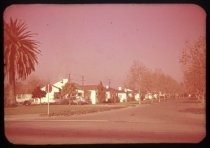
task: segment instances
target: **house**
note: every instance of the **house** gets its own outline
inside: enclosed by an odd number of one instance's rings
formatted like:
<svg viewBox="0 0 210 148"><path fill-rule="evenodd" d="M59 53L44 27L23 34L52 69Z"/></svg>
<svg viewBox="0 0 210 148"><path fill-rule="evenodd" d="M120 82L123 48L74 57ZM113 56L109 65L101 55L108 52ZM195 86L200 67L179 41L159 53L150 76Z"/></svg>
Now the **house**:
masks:
<svg viewBox="0 0 210 148"><path fill-rule="evenodd" d="M116 101L117 97L117 90L115 90L115 89L108 86L107 85L105 89L106 93L106 97L105 101L108 102L116 102L117 100Z"/></svg>
<svg viewBox="0 0 210 148"><path fill-rule="evenodd" d="M121 88L123 87L118 87L117 93L117 97L118 97L120 102L127 102L127 94L125 90L123 89Z"/></svg>
<svg viewBox="0 0 210 148"><path fill-rule="evenodd" d="M46 96L41 99L41 102L44 103L48 103L48 99L49 97L49 102L52 103L56 102L55 101L54 95L55 93L60 91L60 88L61 90L64 85L65 87L65 85L68 81L68 79L64 79L61 81L59 81L51 85L52 90L49 92L47 92L47 91L46 88L47 90L47 86L42 87L41 90L46 91L47 93L46 92Z"/></svg>
<svg viewBox="0 0 210 148"><path fill-rule="evenodd" d="M85 85L84 88L85 92L84 93L84 97L90 99L92 104L97 104L98 103L97 92L97 87L99 86L95 85Z"/></svg>
<svg viewBox="0 0 210 148"><path fill-rule="evenodd" d="M30 93L24 93L22 94L18 94L16 95L16 99L17 103L21 103L19 104L26 102L24 101L28 101L32 99L32 94Z"/></svg>
<svg viewBox="0 0 210 148"><path fill-rule="evenodd" d="M136 101L140 101L138 100L141 99L140 93L136 91L134 91L134 98Z"/></svg>
<svg viewBox="0 0 210 148"><path fill-rule="evenodd" d="M139 100L140 96L137 92L130 89L119 87L118 90L111 88L107 86L108 87L105 87L106 98L105 99L106 102L126 102L131 98L137 100ZM68 79L63 79L51 85L50 86L50 90L48 93L47 86L42 87L41 89L42 91L46 91L46 96L40 99L41 98L37 98L33 99L33 103L35 104L46 103L53 103L55 102L57 98L55 98L55 93L57 93L68 83ZM85 98L90 100L92 104L97 104L99 101L97 97L98 87L98 85L80 85L76 83L73 84L75 84L77 93L76 93L75 97L78 98ZM17 99L19 102L23 102L27 100L32 99L32 93L21 93L17 95Z"/></svg>
<svg viewBox="0 0 210 148"><path fill-rule="evenodd" d="M76 83L75 83L77 94L76 92L76 97L79 98L88 98L90 99L92 104L97 104L98 101L97 96L97 85L85 85L83 86ZM47 92L45 97L42 98L42 102L47 103L48 101L48 95L49 97L49 102L51 103L55 102L54 94L57 92L59 92L62 88L68 81L68 79L64 79L61 81L57 82L52 85L51 84L52 88L52 89L49 93ZM47 86L45 86L41 88L41 90L46 91Z"/></svg>
<svg viewBox="0 0 210 148"><path fill-rule="evenodd" d="M139 101L139 100L141 96L139 91L130 89L125 89L125 90L127 93L129 98L133 98L133 100L138 101Z"/></svg>
<svg viewBox="0 0 210 148"><path fill-rule="evenodd" d="M140 95L140 93L134 90L126 88L123 89L122 87L118 87L117 94L118 97L120 102L126 102L130 100L134 100L139 101Z"/></svg>
<svg viewBox="0 0 210 148"><path fill-rule="evenodd" d="M17 103L21 104L25 102L26 101L28 101L32 99L32 90L29 88L25 86L23 86L16 89L16 99Z"/></svg>

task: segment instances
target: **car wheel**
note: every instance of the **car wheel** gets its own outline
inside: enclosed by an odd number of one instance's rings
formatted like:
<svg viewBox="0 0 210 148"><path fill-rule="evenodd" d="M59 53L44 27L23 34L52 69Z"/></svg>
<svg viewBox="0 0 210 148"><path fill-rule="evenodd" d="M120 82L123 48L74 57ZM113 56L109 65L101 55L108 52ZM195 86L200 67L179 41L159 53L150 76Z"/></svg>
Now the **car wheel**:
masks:
<svg viewBox="0 0 210 148"><path fill-rule="evenodd" d="M31 103L29 101L25 101L23 104L26 106L29 106Z"/></svg>

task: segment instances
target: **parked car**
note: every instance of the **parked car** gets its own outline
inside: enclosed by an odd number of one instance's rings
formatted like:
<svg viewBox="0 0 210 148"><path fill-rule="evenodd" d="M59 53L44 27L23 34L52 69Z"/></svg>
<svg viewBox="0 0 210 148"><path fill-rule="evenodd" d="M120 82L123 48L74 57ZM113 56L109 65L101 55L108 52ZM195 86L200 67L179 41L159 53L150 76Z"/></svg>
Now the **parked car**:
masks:
<svg viewBox="0 0 210 148"><path fill-rule="evenodd" d="M76 105L80 104L80 100L79 99L75 97L71 97L70 100L70 104L72 105Z"/></svg>
<svg viewBox="0 0 210 148"><path fill-rule="evenodd" d="M31 100L27 100L23 102L23 105L28 106L32 104L32 101Z"/></svg>
<svg viewBox="0 0 210 148"><path fill-rule="evenodd" d="M28 99L30 100L26 100L21 104L27 106L33 105L37 105L36 101L35 103L33 99Z"/></svg>
<svg viewBox="0 0 210 148"><path fill-rule="evenodd" d="M88 104L92 104L92 102L90 98L84 98L85 102Z"/></svg>
<svg viewBox="0 0 210 148"><path fill-rule="evenodd" d="M152 100L154 96L153 97L152 93L147 93L144 98L143 100Z"/></svg>
<svg viewBox="0 0 210 148"><path fill-rule="evenodd" d="M73 98L72 101L73 104L82 105L87 104L91 104L91 100L87 98L83 98L82 97L78 98Z"/></svg>
<svg viewBox="0 0 210 148"><path fill-rule="evenodd" d="M190 100L197 100L197 97L199 97L195 94L189 94L188 97Z"/></svg>

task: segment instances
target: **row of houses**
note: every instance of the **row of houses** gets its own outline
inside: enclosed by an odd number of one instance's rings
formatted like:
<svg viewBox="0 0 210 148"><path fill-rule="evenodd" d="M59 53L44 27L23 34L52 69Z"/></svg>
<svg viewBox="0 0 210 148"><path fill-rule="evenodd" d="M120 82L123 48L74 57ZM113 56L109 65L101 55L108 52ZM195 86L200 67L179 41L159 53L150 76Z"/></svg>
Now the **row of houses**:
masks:
<svg viewBox="0 0 210 148"><path fill-rule="evenodd" d="M117 99L118 102L127 102L129 98L132 98L138 101L140 97L140 94L136 91L133 90L120 87L117 89L111 88L107 86L106 88L105 86L105 92L106 96L105 101L107 102L111 99ZM76 84L76 97L87 98L91 101L92 104L97 104L98 102L97 94L98 86L99 85L87 85L81 86L83 85ZM64 79L62 80L57 82L51 85L51 90L52 91L48 92L47 91L47 86L42 87L41 90L46 91L46 96L42 98L41 97L41 102L44 103L48 103L48 99L50 103L54 103L55 102L57 98L55 98L55 93L57 93L68 83L68 79ZM28 93L26 94L17 94L17 102L23 102L27 100L32 99L32 94ZM38 97L37 99L33 99L33 100L35 104L39 104L40 103L40 99Z"/></svg>

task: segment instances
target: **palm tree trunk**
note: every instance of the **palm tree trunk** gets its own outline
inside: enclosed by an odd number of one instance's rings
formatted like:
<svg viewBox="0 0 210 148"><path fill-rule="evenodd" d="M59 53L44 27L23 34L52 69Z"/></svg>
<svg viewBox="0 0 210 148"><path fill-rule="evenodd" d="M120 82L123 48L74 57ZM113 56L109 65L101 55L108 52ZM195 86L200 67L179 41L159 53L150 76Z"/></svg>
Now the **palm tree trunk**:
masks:
<svg viewBox="0 0 210 148"><path fill-rule="evenodd" d="M9 97L8 100L9 98L8 106L17 106L16 95L16 85L15 74L15 70L13 70L11 75L12 77L11 78L10 85L10 89L9 87L10 91L9 90L10 94L9 92Z"/></svg>
<svg viewBox="0 0 210 148"><path fill-rule="evenodd" d="M15 81L12 81L11 85L10 83L10 87L9 90L10 88L9 93L9 95L8 98L9 96L7 104L9 106L16 106L17 105L16 96L16 88Z"/></svg>

